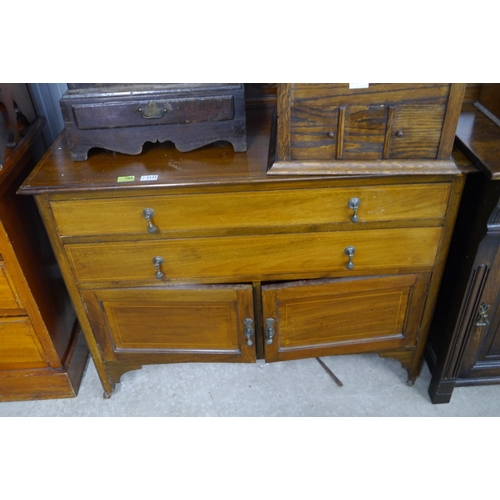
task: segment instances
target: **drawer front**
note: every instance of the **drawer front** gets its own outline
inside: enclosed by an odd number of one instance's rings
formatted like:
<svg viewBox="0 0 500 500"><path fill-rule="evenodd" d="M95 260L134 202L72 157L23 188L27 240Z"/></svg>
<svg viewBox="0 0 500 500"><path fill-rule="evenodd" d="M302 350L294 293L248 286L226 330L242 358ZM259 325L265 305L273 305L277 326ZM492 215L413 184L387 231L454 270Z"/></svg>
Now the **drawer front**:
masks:
<svg viewBox="0 0 500 500"><path fill-rule="evenodd" d="M266 329L265 357L267 361L279 361L306 357L363 352L374 350L389 349L415 345L416 337L425 299L425 292L430 274L409 274L405 275L366 278L310 281L263 286L263 318Z"/></svg>
<svg viewBox="0 0 500 500"><path fill-rule="evenodd" d="M4 262L0 262L0 310L5 310L20 309L23 307L19 297L13 286L7 276Z"/></svg>
<svg viewBox="0 0 500 500"><path fill-rule="evenodd" d="M79 129L101 129L121 127L192 123L230 120L234 118L234 111L233 96L224 96L196 98L162 99L99 103L93 104L78 104L72 106L75 121Z"/></svg>
<svg viewBox="0 0 500 500"><path fill-rule="evenodd" d="M446 109L445 105L400 105L396 106L347 106L342 116L339 112L340 108L324 110L301 108L292 111L291 142L291 155L293 160L358 160L405 159L435 159L437 156Z"/></svg>
<svg viewBox="0 0 500 500"><path fill-rule="evenodd" d="M352 224L351 218L355 213L349 206L349 201L355 198L360 199L357 214L361 223L426 219L441 219L445 217L450 190L450 183L412 184L377 186L360 186L336 188L277 190L273 191L200 194L187 195L94 199L67 201L51 201L51 207L61 236L79 236L133 234L148 234L149 225L154 226L154 234L176 232L195 233L199 231L237 231L243 228L263 228L287 226L343 223ZM142 212L150 208L154 213L149 224Z"/></svg>
<svg viewBox="0 0 500 500"><path fill-rule="evenodd" d="M42 349L39 343L30 321L27 317L17 317L13 318L0 318L0 370L18 369L27 368L40 368L48 366L42 354Z"/></svg>
<svg viewBox="0 0 500 500"><path fill-rule="evenodd" d="M224 278L232 280L251 280L258 276L291 274L348 272L353 270L376 274L380 269L431 268L434 263L441 236L441 227L424 228L403 228L399 229L264 235L248 237L200 238L89 244L66 244L67 254L77 281L106 281L155 280L157 271L161 280L204 279ZM350 267L348 247L354 247ZM153 260L156 256L161 258L156 267Z"/></svg>
<svg viewBox="0 0 500 500"><path fill-rule="evenodd" d="M154 352L172 356L196 356L200 358L212 356L232 357L231 361L255 362L255 340L253 306L253 293L251 285L217 286L178 287L155 289L106 289L81 291L93 328L106 360L112 360L121 354Z"/></svg>

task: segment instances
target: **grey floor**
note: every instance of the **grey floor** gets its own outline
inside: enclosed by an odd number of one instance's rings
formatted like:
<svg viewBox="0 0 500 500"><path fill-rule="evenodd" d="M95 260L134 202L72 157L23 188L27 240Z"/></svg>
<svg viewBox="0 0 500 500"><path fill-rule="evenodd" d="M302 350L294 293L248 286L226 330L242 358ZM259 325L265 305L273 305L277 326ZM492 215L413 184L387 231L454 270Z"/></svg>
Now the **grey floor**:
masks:
<svg viewBox="0 0 500 500"><path fill-rule="evenodd" d="M88 363L77 398L54 400L0 403L0 417L268 417L354 417L358 416L409 417L500 417L500 385L456 388L449 404L432 405L427 392L431 376L425 363L420 376L412 387L406 386L406 373L395 360L381 358L375 353L321 358L344 384L338 387L314 358L269 364L259 360L256 364L179 364L146 366L141 370L126 372L110 400L102 399L103 392L93 362Z"/></svg>

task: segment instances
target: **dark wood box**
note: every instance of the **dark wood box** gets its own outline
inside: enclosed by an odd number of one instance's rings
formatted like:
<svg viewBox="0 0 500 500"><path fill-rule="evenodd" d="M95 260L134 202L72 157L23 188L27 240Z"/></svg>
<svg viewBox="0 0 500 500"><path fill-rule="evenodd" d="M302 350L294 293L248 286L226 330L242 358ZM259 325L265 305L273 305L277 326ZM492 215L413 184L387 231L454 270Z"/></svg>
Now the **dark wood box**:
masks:
<svg viewBox="0 0 500 500"><path fill-rule="evenodd" d="M68 90L61 99L60 104L67 133L67 137L73 160L86 161L89 149L97 147L128 154L139 154L145 142L157 142L172 141L180 152L190 151L217 141L229 141L237 152L247 151L244 88L243 84L218 83L214 84L169 84L68 84Z"/></svg>

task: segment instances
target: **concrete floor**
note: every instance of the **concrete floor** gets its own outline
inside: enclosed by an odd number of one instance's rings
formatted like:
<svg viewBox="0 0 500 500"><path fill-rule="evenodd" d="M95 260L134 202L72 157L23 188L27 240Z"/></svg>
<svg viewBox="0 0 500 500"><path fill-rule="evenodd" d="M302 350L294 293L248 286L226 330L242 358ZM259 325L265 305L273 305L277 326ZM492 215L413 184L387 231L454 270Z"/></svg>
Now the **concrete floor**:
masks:
<svg viewBox="0 0 500 500"><path fill-rule="evenodd" d="M344 417L367 416L402 417L500 417L500 385L456 388L449 404L432 405L427 392L431 376L425 363L420 376L412 387L406 386L406 372L396 360L379 358L375 353L321 358L343 383L343 387L337 386L315 359L308 359L268 364L260 360L255 364L181 364L146 366L141 370L126 372L110 400L102 399L103 392L93 362L88 363L77 398L56 400L0 403L0 417L148 417Z"/></svg>

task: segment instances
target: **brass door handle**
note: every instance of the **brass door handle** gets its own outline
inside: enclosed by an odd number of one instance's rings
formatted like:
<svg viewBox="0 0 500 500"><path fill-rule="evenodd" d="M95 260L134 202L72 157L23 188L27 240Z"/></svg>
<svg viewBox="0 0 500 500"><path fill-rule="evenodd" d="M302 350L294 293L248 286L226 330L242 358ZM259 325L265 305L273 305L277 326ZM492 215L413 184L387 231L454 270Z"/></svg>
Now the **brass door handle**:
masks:
<svg viewBox="0 0 500 500"><path fill-rule="evenodd" d="M266 324L265 339L265 343L269 345L273 343L273 339L275 335L274 322L276 321L272 318L268 318L265 320Z"/></svg>
<svg viewBox="0 0 500 500"><path fill-rule="evenodd" d="M357 215L357 211L360 205L360 199L358 198L351 198L348 203L348 207L354 211L354 213L350 218L352 222L357 223L359 220L359 216Z"/></svg>
<svg viewBox="0 0 500 500"><path fill-rule="evenodd" d="M349 246L345 248L344 253L349 257L349 261L346 265L346 268L350 270L352 270L354 267L353 259L355 251L355 247L351 246Z"/></svg>
<svg viewBox="0 0 500 500"><path fill-rule="evenodd" d="M245 330L244 331L246 339L246 343L248 346L252 346L253 342L252 338L254 333L253 326L253 320L250 318L245 318L244 321Z"/></svg>
<svg viewBox="0 0 500 500"><path fill-rule="evenodd" d="M156 271L155 275L156 279L161 279L164 277L164 273L161 270L161 265L163 264L164 260L161 256L157 256L153 258L153 263L156 269Z"/></svg>
<svg viewBox="0 0 500 500"><path fill-rule="evenodd" d="M157 228L152 222L152 218L153 218L155 214L154 210L149 208L145 208L142 213L144 217L148 224L148 226L147 231L152 234L156 233L157 232Z"/></svg>

